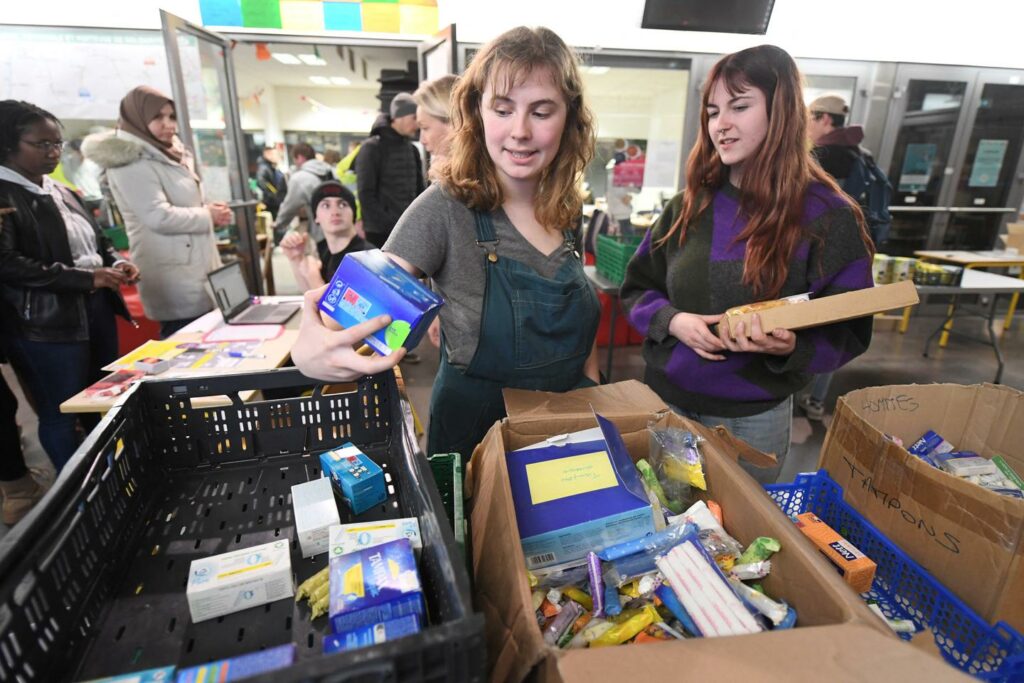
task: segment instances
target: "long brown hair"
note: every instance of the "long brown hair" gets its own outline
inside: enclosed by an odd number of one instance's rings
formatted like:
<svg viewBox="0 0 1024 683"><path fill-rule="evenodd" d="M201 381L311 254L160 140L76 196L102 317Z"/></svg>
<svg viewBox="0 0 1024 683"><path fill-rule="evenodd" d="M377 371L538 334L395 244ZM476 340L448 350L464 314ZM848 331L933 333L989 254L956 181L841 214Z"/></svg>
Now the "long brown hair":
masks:
<svg viewBox="0 0 1024 683"><path fill-rule="evenodd" d="M464 75L459 80L452 95L453 136L449 161L440 169L440 181L445 190L471 208L488 211L498 209L505 200L493 161L488 153L480 108L485 88L490 84L497 95L505 94L537 69L547 69L566 102L567 114L558 152L551 164L542 171L534 201L536 219L545 227L559 230L567 228L579 219L583 201L578 182L594 154L594 119L585 101L577 58L561 39L550 29L519 27L510 30L491 41L476 54Z"/></svg>
<svg viewBox="0 0 1024 683"><path fill-rule="evenodd" d="M807 113L803 98L800 73L789 54L776 46L762 45L728 55L714 65L703 88L700 136L688 158L686 177L686 192L681 213L661 243L677 233L680 245L685 241L687 228L712 204L714 192L728 182L729 168L723 164L713 144L708 127L708 104L713 87L721 80L730 94L735 95L752 87L764 93L767 108L768 128L764 141L754 156L746 161L740 197L740 211L748 217L748 223L735 241L747 240L742 282L760 298L774 298L779 295L788 274L789 260L804 234L801 224L805 206L805 196L812 182L821 183L844 199L853 210L864 242L871 254L873 248L860 207L843 192L833 178L823 170L810 153L807 135Z"/></svg>

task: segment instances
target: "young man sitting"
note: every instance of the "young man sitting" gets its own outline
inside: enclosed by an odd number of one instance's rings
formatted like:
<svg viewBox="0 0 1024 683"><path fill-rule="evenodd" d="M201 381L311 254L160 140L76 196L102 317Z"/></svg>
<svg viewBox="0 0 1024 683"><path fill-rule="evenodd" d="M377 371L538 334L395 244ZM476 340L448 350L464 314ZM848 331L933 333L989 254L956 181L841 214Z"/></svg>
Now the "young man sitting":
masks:
<svg viewBox="0 0 1024 683"><path fill-rule="evenodd" d="M356 200L351 192L338 181L326 181L315 188L311 196L310 209L313 219L323 232L324 239L316 245L315 254L307 253L307 245L311 240L306 232L290 231L282 238L280 245L289 262L298 286L303 292L323 286L330 280L346 253L374 249L374 246L359 236L356 218Z"/></svg>

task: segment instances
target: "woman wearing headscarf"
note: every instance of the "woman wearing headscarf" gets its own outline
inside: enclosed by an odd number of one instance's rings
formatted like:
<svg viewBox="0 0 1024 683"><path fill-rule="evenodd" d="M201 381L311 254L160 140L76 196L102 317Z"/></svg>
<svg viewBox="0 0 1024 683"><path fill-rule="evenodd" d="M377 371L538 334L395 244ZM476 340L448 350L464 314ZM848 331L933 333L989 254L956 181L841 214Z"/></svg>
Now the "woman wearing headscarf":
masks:
<svg viewBox="0 0 1024 683"><path fill-rule="evenodd" d="M84 154L105 169L112 194L124 219L132 258L143 274L138 289L146 316L161 323L161 337L166 337L213 308L213 302L205 288L206 274L220 265L213 227L230 224L233 219L231 210L222 202L206 203L191 153L177 136L177 120L174 102L162 92L148 86L139 86L128 93L121 102L117 130L105 136L89 136L82 145Z"/></svg>

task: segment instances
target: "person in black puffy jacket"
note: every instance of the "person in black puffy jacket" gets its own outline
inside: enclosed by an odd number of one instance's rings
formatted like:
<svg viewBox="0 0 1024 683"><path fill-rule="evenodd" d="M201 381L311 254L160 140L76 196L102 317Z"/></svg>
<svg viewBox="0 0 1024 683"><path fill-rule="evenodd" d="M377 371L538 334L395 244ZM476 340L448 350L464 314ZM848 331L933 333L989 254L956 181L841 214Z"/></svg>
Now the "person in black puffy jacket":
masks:
<svg viewBox="0 0 1024 683"><path fill-rule="evenodd" d="M51 114L27 102L8 100L0 102L0 294L3 350L34 401L39 418L39 438L58 473L77 448L76 416L60 412L60 404L103 376L102 367L117 358L118 346L115 313L130 319L118 287L138 280L138 270L132 263L120 258L75 194L47 176L58 164L63 143L59 121ZM95 417L85 427L95 426Z"/></svg>
<svg viewBox="0 0 1024 683"><path fill-rule="evenodd" d="M411 95L400 92L390 103L390 116L382 113L374 122L370 137L362 145L355 162L358 188L358 194L366 239L377 247L381 248L403 212L426 187L420 154L410 140L416 133L418 126L415 115L417 106Z"/></svg>

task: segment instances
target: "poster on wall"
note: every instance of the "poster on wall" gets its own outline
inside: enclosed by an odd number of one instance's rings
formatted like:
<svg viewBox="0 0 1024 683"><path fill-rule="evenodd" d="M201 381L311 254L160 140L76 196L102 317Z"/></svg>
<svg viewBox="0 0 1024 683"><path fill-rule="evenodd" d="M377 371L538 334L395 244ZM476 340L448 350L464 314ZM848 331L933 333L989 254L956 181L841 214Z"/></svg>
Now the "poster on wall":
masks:
<svg viewBox="0 0 1024 683"><path fill-rule="evenodd" d="M0 98L11 98L32 102L62 119L113 120L117 118L121 100L129 90L143 83L170 93L170 84L163 41L159 32L13 26L0 26ZM76 55L69 61L68 54Z"/></svg>
<svg viewBox="0 0 1024 683"><path fill-rule="evenodd" d="M898 191L907 193L920 192L926 190L931 178L932 169L937 156L937 145L933 143L912 143L907 145L899 181Z"/></svg>
<svg viewBox="0 0 1024 683"><path fill-rule="evenodd" d="M1008 140L980 139L978 144L967 187L996 187L1001 172L1004 159L1008 146Z"/></svg>

